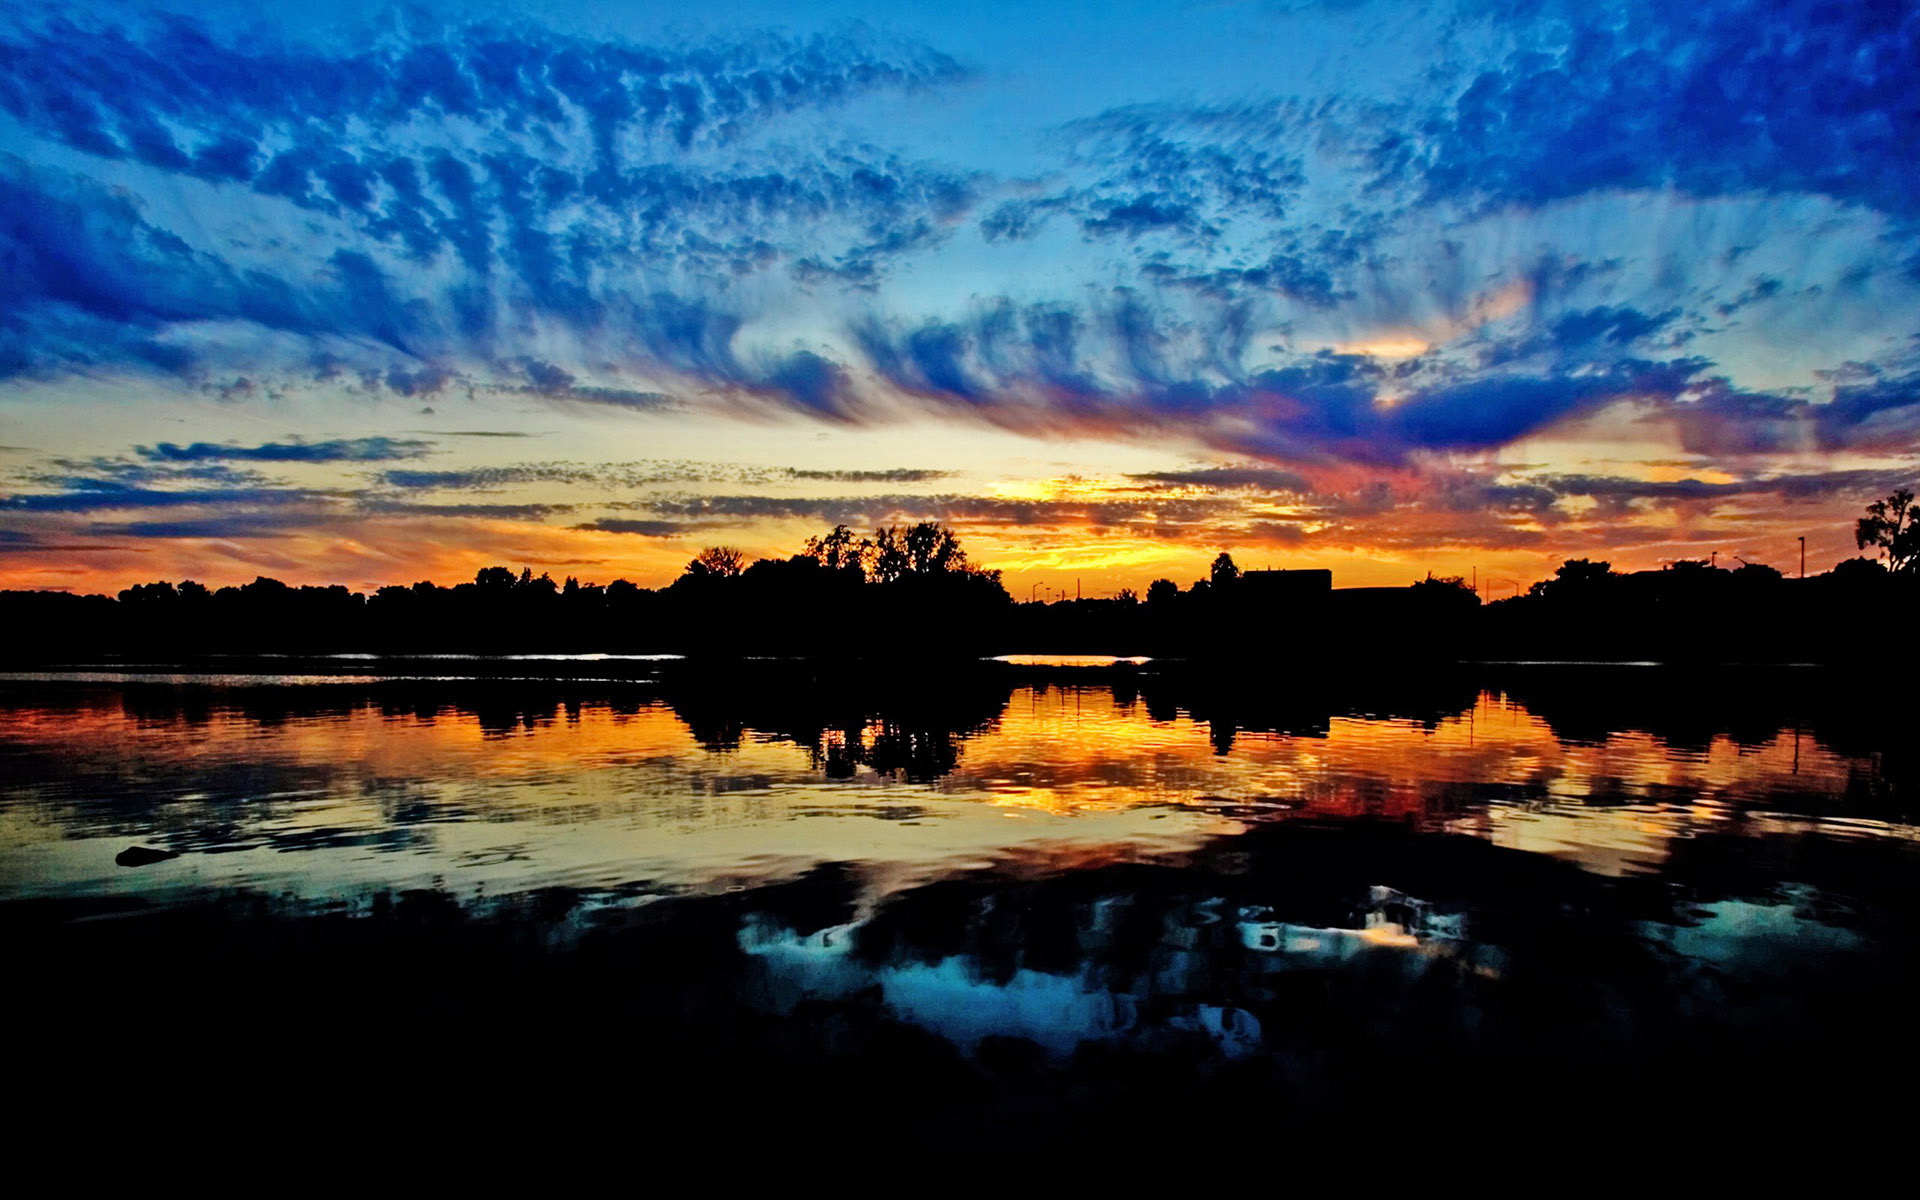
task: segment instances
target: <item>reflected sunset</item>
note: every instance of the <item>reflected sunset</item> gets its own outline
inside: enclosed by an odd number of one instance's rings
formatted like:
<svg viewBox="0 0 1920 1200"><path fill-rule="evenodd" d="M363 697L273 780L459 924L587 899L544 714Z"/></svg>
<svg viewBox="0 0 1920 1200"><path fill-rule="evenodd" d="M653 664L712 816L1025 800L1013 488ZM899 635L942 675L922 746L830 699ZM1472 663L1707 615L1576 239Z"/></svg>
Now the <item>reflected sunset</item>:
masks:
<svg viewBox="0 0 1920 1200"><path fill-rule="evenodd" d="M850 862L899 879L1030 853L1102 851L1123 856L1177 849L1261 823L1298 819L1386 819L1552 854L1608 874L1658 868L1672 841L1764 817L1791 827L1847 815L1848 786L1872 766L1788 728L1740 745L1722 733L1703 746L1675 746L1644 730L1568 742L1520 702L1490 691L1461 693L1458 711L1419 719L1326 712L1289 731L1243 729L1110 686L1010 686L965 729L909 728L882 716L807 734L730 719L711 727L644 689L552 699L464 686L331 684L318 697L306 686L67 688L53 705L11 693L0 743L12 776L0 822L8 878L29 891L124 885L92 846L126 834L112 797L137 785L154 832L190 855L155 872L154 881L288 886L317 894L347 886L436 881L461 893L552 884L607 886L642 879L677 888L789 876L820 862ZM889 738L915 744L903 766L873 765Z"/></svg>

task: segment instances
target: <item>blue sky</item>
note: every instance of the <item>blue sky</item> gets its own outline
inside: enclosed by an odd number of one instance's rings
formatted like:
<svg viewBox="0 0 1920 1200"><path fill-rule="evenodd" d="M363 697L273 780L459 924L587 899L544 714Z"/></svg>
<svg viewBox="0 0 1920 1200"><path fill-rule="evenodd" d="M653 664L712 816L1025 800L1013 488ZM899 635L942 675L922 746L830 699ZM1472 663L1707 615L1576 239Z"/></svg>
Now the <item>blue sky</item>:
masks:
<svg viewBox="0 0 1920 1200"><path fill-rule="evenodd" d="M1714 553L1786 565L1801 534L1821 567L1852 551L1848 519L1866 499L1920 475L1919 18L1911 5L1797 3L1404 5L1323 3L701 5L346 5L14 6L0 37L0 580L14 586L109 587L153 577L336 579L360 585L464 575L486 561L659 583L703 543L785 553L821 525L941 518L1014 584L1082 578L1103 589L1192 576L1222 547L1248 561L1333 566L1342 582L1397 582L1431 570L1531 577L1576 553L1638 566Z"/></svg>

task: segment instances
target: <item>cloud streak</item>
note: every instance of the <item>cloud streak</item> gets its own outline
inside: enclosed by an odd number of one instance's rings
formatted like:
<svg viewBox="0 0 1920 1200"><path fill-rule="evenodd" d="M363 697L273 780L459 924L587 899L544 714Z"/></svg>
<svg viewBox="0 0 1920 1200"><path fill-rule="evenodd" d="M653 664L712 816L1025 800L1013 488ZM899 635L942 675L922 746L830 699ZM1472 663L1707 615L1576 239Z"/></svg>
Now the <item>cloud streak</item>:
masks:
<svg viewBox="0 0 1920 1200"><path fill-rule="evenodd" d="M238 462L297 463L377 462L419 458L431 453L433 442L375 436L363 438L310 442L296 441L245 446L200 442L184 445L162 442L152 446L136 446L135 453L142 458L161 463Z"/></svg>

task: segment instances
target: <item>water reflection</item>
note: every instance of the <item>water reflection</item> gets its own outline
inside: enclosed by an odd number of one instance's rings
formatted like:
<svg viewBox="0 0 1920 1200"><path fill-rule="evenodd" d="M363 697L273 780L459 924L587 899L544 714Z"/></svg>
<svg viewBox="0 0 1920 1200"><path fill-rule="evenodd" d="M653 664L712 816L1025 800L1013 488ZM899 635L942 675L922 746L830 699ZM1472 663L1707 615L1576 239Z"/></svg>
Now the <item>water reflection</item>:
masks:
<svg viewBox="0 0 1920 1200"><path fill-rule="evenodd" d="M1063 685L984 672L931 688L824 677L704 676L621 682L427 684L355 680L296 686L13 685L1 693L0 883L10 895L209 886L264 879L312 896L355 885L428 883L461 890L616 884L639 875L685 887L790 874L820 860L874 863L916 878L1040 845L1157 853L1280 819L1372 817L1461 832L1616 874L1657 867L1678 839L1760 821L1781 829L1821 821L1905 836L1907 741L1879 739L1853 706L1813 705L1796 680L1785 724L1748 688L1705 706L1668 687L1640 691L1634 703L1538 676L1491 686L1460 677L1386 689L1257 687L1155 674ZM128 839L184 854L177 864L132 878L111 868Z"/></svg>
<svg viewBox="0 0 1920 1200"><path fill-rule="evenodd" d="M451 1075L469 1069L462 1046L543 1039L513 1062L551 1064L557 1036L584 1062L621 1054L680 1099L722 1076L903 1089L985 1116L1142 1097L1217 1104L1222 1090L1288 1111L1373 1104L1381 1089L1447 1106L1464 1094L1561 1087L1582 1072L1712 1069L1729 1087L1748 1070L1826 1072L1884 1051L1865 1044L1915 1000L1913 762L1896 710L1845 681L1786 674L1727 680L1548 672L1390 680L1251 681L1158 668L1053 677L1012 666L927 684L785 666L716 674L662 670L619 680L56 682L0 686L0 915L44 1027L111 1027L124 979L166 978L167 990L142 993L143 1018L221 1046L236 1038L230 990L269 993L313 1015L343 1054L387 1038L360 1001L366 987L434 1020Z"/></svg>

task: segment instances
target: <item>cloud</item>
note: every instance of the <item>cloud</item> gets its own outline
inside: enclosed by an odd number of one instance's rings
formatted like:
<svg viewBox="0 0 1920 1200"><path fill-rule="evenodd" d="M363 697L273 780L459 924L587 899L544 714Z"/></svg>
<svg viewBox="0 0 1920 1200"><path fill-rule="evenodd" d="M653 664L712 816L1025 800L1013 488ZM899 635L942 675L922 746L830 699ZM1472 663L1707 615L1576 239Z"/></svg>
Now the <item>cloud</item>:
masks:
<svg viewBox="0 0 1920 1200"><path fill-rule="evenodd" d="M0 512L31 513L84 513L109 510L158 509L203 506L261 507L308 504L331 499L331 494L307 489L266 487L184 490L159 489L115 484L99 481L68 491L52 493L18 493L0 498Z"/></svg>
<svg viewBox="0 0 1920 1200"><path fill-rule="evenodd" d="M337 249L318 265L313 282L301 286L263 270L242 266L196 248L150 220L132 198L77 175L32 166L15 156L0 156L0 209L9 213L0 235L0 377L94 367L134 367L194 378L203 369L205 355L184 332L208 322L243 321L265 330L311 338L351 337L409 356L416 315L392 289L384 270L364 253Z"/></svg>
<svg viewBox="0 0 1920 1200"><path fill-rule="evenodd" d="M1745 391L1721 376L1699 380L1679 402L1648 409L1646 420L1671 423L1683 448L1692 453L1718 455L1853 451L1910 453L1920 438L1920 371L1888 374L1875 368L1867 376L1867 382L1838 382L1825 399Z"/></svg>
<svg viewBox="0 0 1920 1200"><path fill-rule="evenodd" d="M230 221L176 234L160 207L43 164L11 159L0 174L0 202L13 217L0 232L0 267L10 288L0 307L0 375L118 367L194 376L216 353L188 331L209 322L242 322L328 344L317 357L374 358L368 377L404 397L433 396L454 381L515 381L537 394L626 407L661 407L665 394L586 376L576 364L512 351L531 324L564 329L575 342L636 331L658 367L835 413L847 401L836 363L803 351L743 358L712 332L737 330L739 317L702 293L773 271L870 287L897 257L938 243L975 200L971 179L820 128L818 118L861 96L945 88L968 76L954 60L925 46L860 30L797 39L777 34L658 45L571 36L529 25L400 25L356 46L234 38L193 20L174 18L117 28L56 21L0 33L0 106L29 133L79 152L210 186Z"/></svg>
<svg viewBox="0 0 1920 1200"><path fill-rule="evenodd" d="M1828 4L1813 0L1730 0L1681 6L1644 0L1605 5L1576 2L1524 7L1503 0L1477 6L1512 38L1512 51L1477 72L1444 104L1418 110L1379 139L1373 153L1382 180L1409 182L1426 198L1486 204L1536 204L1613 189L1676 187L1699 196L1755 191L1820 194L1904 217L1920 212L1920 166L1910 148L1920 117L1920 11L1894 4Z"/></svg>
<svg viewBox="0 0 1920 1200"><path fill-rule="evenodd" d="M143 458L166 463L225 461L300 463L371 462L419 458L431 453L433 443L426 441L373 436L364 438L309 442L267 443L251 447L200 442L183 446L166 442L151 446L136 446L134 452Z"/></svg>
<svg viewBox="0 0 1920 1200"><path fill-rule="evenodd" d="M1302 218L1306 208L1324 206L1327 192L1340 186L1328 171L1310 178L1306 158L1330 139L1322 109L1296 101L1255 101L1224 105L1138 104L1115 108L1064 125L1055 138L1063 153L1061 186L1005 199L979 217L979 231L988 242L1020 241L1039 236L1056 217L1072 221L1086 241L1119 246L1133 256L1134 268L1143 280L1231 297L1280 297L1298 307L1322 310L1351 295L1342 281L1362 260L1370 234Z"/></svg>
<svg viewBox="0 0 1920 1200"><path fill-rule="evenodd" d="M1202 243L1220 236L1229 222L1248 217L1284 225L1307 181L1302 153L1307 147L1307 111L1293 102L1254 102L1221 106L1181 106L1152 103L1113 109L1066 125L1061 134L1071 160L1099 176L1092 185L1055 197L1050 203L1074 213L1083 232L1098 239L1168 232Z"/></svg>
<svg viewBox="0 0 1920 1200"><path fill-rule="evenodd" d="M1203 339L1125 296L1089 318L1048 307L989 306L966 319L901 328L872 323L860 330L860 345L872 368L895 388L944 410L1024 432L1115 436L1160 433L1267 460L1310 462L1324 458L1395 465L1420 452L1480 450L1495 447L1626 399L1669 402L1682 396L1711 364L1697 358L1660 361L1612 355L1598 360L1566 356L1520 370L1478 371L1439 357L1397 366L1374 356L1325 351L1287 356L1276 366L1242 367L1244 342Z"/></svg>
<svg viewBox="0 0 1920 1200"><path fill-rule="evenodd" d="M1406 446L1453 449L1483 449L1504 445L1570 416L1590 412L1625 397L1671 397L1680 394L1700 367L1698 363L1627 360L1600 370L1559 371L1548 375L1493 376L1423 389L1390 408L1378 424L1379 430Z"/></svg>
<svg viewBox="0 0 1920 1200"><path fill-rule="evenodd" d="M872 470L835 470L788 468L785 473L790 477L799 480L850 483L915 483L936 481L950 477L952 472L930 469L908 468L895 468Z"/></svg>
<svg viewBox="0 0 1920 1200"><path fill-rule="evenodd" d="M199 519L165 521L95 522L87 529L91 535L128 537L142 539L198 539L235 540L290 537L296 531L313 527L315 520L310 514L290 513L252 512Z"/></svg>
<svg viewBox="0 0 1920 1200"><path fill-rule="evenodd" d="M632 535L653 538L675 538L684 536L694 530L683 522L668 520L604 518L572 526L575 530Z"/></svg>
<svg viewBox="0 0 1920 1200"><path fill-rule="evenodd" d="M1026 499L951 494L792 497L761 495L665 496L631 502L631 507L649 512L657 519L638 522L637 530L652 534L664 520L704 525L779 520L808 520L827 526L844 524L864 529L908 521L934 520L964 528L1071 528L1110 529L1140 527L1172 529L1232 513L1239 505L1230 500L1107 497ZM601 521L591 527L620 532L619 521Z"/></svg>
<svg viewBox="0 0 1920 1200"><path fill-rule="evenodd" d="M587 463L563 461L524 463L507 466L443 470L387 469L372 476L380 486L408 491L488 491L517 486L583 486L606 490L651 488L667 485L705 483L771 485L784 481L895 484L927 483L949 478L953 472L923 468L831 469L761 467L735 463L676 460L649 460L632 462Z"/></svg>
<svg viewBox="0 0 1920 1200"><path fill-rule="evenodd" d="M145 553L145 548L104 542L72 542L14 541L0 540L0 555L64 554L71 553L122 553L126 552Z"/></svg>
<svg viewBox="0 0 1920 1200"><path fill-rule="evenodd" d="M150 462L115 456L98 456L88 459L54 458L21 471L17 477L33 486L70 491L108 490L159 485L184 484L195 489L263 487L276 482L253 468L234 466L224 462Z"/></svg>
<svg viewBox="0 0 1920 1200"><path fill-rule="evenodd" d="M476 438L505 438L518 439L542 436L541 434L515 431L471 430L456 430L452 431L430 431L437 437Z"/></svg>
<svg viewBox="0 0 1920 1200"><path fill-rule="evenodd" d="M484 492L508 487L535 484L594 484L604 480L603 471L579 464L529 464L509 467L457 469L436 471L403 469L382 471L375 476L376 482L386 487L407 491L438 491L442 490Z"/></svg>
<svg viewBox="0 0 1920 1200"><path fill-rule="evenodd" d="M1462 550L1535 550L1547 547L1630 547L1718 538L1732 545L1755 534L1742 523L1786 505L1847 501L1878 494L1901 481L1900 472L1861 470L1767 474L1736 481L1654 480L1612 475L1524 474L1437 468L1337 486L1310 487L1305 480L1268 478L1251 466L1132 476L1157 484L1161 474L1203 494L1173 498L1153 492L1132 496L1112 491L1034 499L949 494L797 497L760 495L664 496L629 503L646 516L603 518L574 525L576 529L662 539L718 536L718 531L753 527L769 521L845 524L862 529L921 519L938 520L969 536L988 536L1004 544L1070 535L1091 545L1104 538L1221 546L1370 550L1404 554ZM1269 483L1300 484L1269 492Z"/></svg>
<svg viewBox="0 0 1920 1200"><path fill-rule="evenodd" d="M923 46L861 30L799 38L768 34L679 45L652 45L568 35L526 24L432 27L420 19L384 30L369 44L340 48L227 38L200 22L177 17L128 28L86 28L66 20L21 28L0 44L6 66L0 104L17 119L75 148L211 178L241 181L268 175L274 186L345 209L371 207L382 184L397 186L380 169L300 143L274 153L262 149L272 133L310 127L343 141L355 123L373 118L396 130L422 121L499 131L508 145L582 142L591 169L609 170L621 164L623 140L634 138L686 150L729 143L786 114L835 105L881 90L909 91L956 82L967 74L955 60Z"/></svg>
<svg viewBox="0 0 1920 1200"><path fill-rule="evenodd" d="M1887 6L1773 2L1521 6L1490 0L1463 8L1467 37L1402 92L1226 99L1113 105L1055 128L1023 180L925 158L911 145L953 147L870 111L984 79L932 46L858 29L807 37L768 33L646 43L512 24L397 21L356 40L241 34L196 19L16 21L0 33L0 104L14 128L0 182L0 378L170 376L225 395L269 394L287 374L418 400L481 388L559 407L791 416L861 427L935 415L1040 437L1168 440L1300 470L1344 463L1401 471L1429 458L1482 453L1620 405L1667 426L1683 447L1729 455L1902 450L1920 436L1912 364L1891 350L1865 374L1760 392L1728 365L1758 357L1726 331L1784 319L1841 324L1912 301L1908 284L1846 282L1830 262L1799 277L1773 248L1804 237L1778 198L1828 197L1862 245L1884 235L1904 248L1914 227L1917 15ZM1645 248L1624 196L1758 201L1759 216L1732 216L1739 246ZM431 442L368 438L249 447L166 443L140 451L149 462L379 462L420 457ZM482 472L387 472L382 486L405 492L569 483L644 486L635 475L525 465ZM795 480L907 486L942 476L906 469L793 474Z"/></svg>
<svg viewBox="0 0 1920 1200"><path fill-rule="evenodd" d="M472 518L492 520L536 521L575 510L578 505L545 503L503 504L460 503L438 504L423 504L392 500L383 497L363 496L358 499L358 508L369 515L444 518Z"/></svg>
<svg viewBox="0 0 1920 1200"><path fill-rule="evenodd" d="M1912 472L1880 469L1844 469L1840 470L1765 475L1730 481L1708 481L1692 478L1673 480L1646 480L1608 476L1552 475L1537 478L1536 485L1557 496L1587 497L1616 502L1653 501L1661 503L1707 501L1768 494L1790 501L1807 501L1875 495L1905 483Z"/></svg>
<svg viewBox="0 0 1920 1200"><path fill-rule="evenodd" d="M580 486L608 490L645 488L666 485L698 483L761 484L795 476L787 469L746 466L742 464L677 460L647 460L631 462L588 463L573 461L530 462L505 466L441 470L389 469L372 475L379 486L405 491L492 491L515 486Z"/></svg>
<svg viewBox="0 0 1920 1200"><path fill-rule="evenodd" d="M1567 311L1532 328L1521 337L1493 340L1480 355L1480 362L1488 368L1535 357L1557 362L1603 359L1622 356L1637 344L1672 332L1684 315L1678 306L1651 315L1625 304Z"/></svg>
<svg viewBox="0 0 1920 1200"><path fill-rule="evenodd" d="M1127 478L1140 483L1165 487L1197 487L1212 490L1242 489L1278 493L1294 493L1310 491L1310 484L1303 476L1294 472L1265 466L1239 465L1132 474Z"/></svg>

